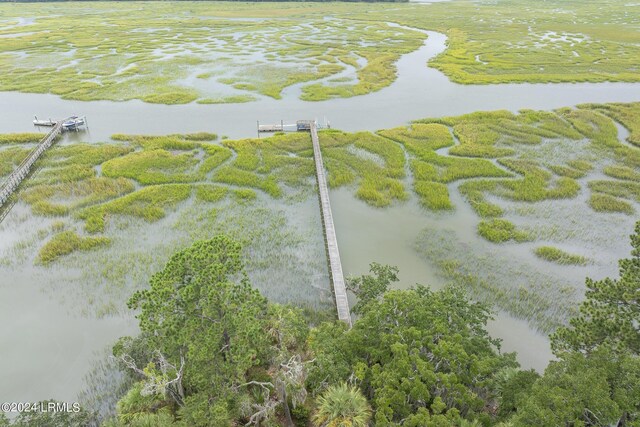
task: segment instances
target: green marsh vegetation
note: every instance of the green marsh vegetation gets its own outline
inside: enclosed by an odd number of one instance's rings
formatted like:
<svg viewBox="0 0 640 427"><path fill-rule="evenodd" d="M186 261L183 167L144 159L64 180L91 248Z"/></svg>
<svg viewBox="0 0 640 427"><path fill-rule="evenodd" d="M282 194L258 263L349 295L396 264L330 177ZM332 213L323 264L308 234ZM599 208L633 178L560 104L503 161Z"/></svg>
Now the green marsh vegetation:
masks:
<svg viewBox="0 0 640 427"><path fill-rule="evenodd" d="M110 143L92 144L77 143L56 145L47 152L39 162L39 171L23 183L18 203L10 219L15 229L25 231L15 243L6 248L8 266L33 262L52 273L45 279L53 290L72 283L77 285L76 297L85 301L82 315L99 316L117 315L124 297L147 280L152 271L162 264L173 251L199 238L223 232L242 240L251 261L247 264L249 275L267 296L275 300L319 308L330 301L317 201L312 195L315 182L310 140L307 134L279 136L263 140L217 141L217 135L208 133L164 136L114 135ZM0 159L11 161L10 150L19 149L19 144L5 146L0 152ZM234 170L251 176L251 180L233 180L234 175L219 171ZM34 220L41 224L55 224L30 228L25 225Z"/></svg>
<svg viewBox="0 0 640 427"><path fill-rule="evenodd" d="M481 241L466 242L455 238L455 230L427 228L418 234L415 243L415 249L422 258L435 264L442 279L447 283L456 283L464 287L476 300L491 304L494 308L503 310L515 317L527 320L532 328L544 333L552 332L559 326L566 323L574 311L580 297L581 279L575 280L560 279L556 276L514 255L513 250L502 246L492 245L488 247Z"/></svg>
<svg viewBox="0 0 640 427"><path fill-rule="evenodd" d="M500 219L493 219L486 221L480 221L478 225L478 234L493 243L500 243L512 240L519 242L522 242L530 240L529 235L525 232L517 230L515 225L508 220Z"/></svg>
<svg viewBox="0 0 640 427"><path fill-rule="evenodd" d="M588 104L584 106L590 108L610 117L618 122L628 130L630 134L627 141L633 145L640 146L640 125L637 120L640 115L640 103L625 104L615 103L611 103L609 104Z"/></svg>
<svg viewBox="0 0 640 427"><path fill-rule="evenodd" d="M552 111L487 112L437 119L426 119L408 126L371 133L347 133L330 129L319 134L330 188L348 187L356 197L373 207L382 208L406 202L414 193L428 215L439 212L434 218L445 219L459 209L477 215L468 229L493 245L477 247L478 258L459 259L466 249L454 246L429 258L448 268L443 275L467 282L480 295L500 295L498 306L546 331L559 324L579 285L571 281L553 290L547 279L527 274L517 291L518 304L508 282L494 280L491 271L477 267L489 252L519 250L533 258L536 239L552 245L586 246L589 259L601 245L614 245L607 230L608 211L635 212L640 199L637 177L640 161L635 147L618 142L618 129L602 105ZM277 300L327 301L323 281L326 274L315 191L313 154L308 133L280 134L266 139L220 140L212 133L160 136L114 135L111 142L100 144L61 144L51 149L41 160L39 171L23 184L19 207L27 210L19 220L27 221L30 214L51 221L62 221L62 229L41 231L9 249L20 260L33 260L44 242L64 230L75 230L79 237L110 238L111 244L86 254L79 250L54 259L48 268L80 266L98 258L100 263L89 269L83 279L103 284L121 300L126 289L137 287L175 249L215 230L239 236L250 229L251 241L243 242L256 259L249 269L262 291ZM288 280L282 272L293 269L300 262L299 277L305 277L315 292ZM13 163L13 150L21 150L21 144L4 144L0 154L0 165ZM576 214L596 224L588 234ZM600 269L606 258L596 257L593 264ZM145 267L125 268L133 259ZM637 109L618 105L628 115ZM130 239L136 239L141 248L131 248ZM104 313L112 312L115 305L105 304ZM283 242L277 251L269 241ZM504 274L509 278L519 274L514 270ZM156 234L162 229L163 238L145 236ZM268 278L279 277L278 287ZM299 295L286 289L300 289Z"/></svg>
<svg viewBox="0 0 640 427"><path fill-rule="evenodd" d="M440 155L435 151L453 145L454 141L447 126L435 123L423 124L417 123L408 128L399 128L380 131L380 135L402 145L411 156L409 162L414 184L414 190L419 196L423 205L430 209L452 209L448 193L443 185L462 179L482 177L502 177L512 175L506 171L496 166L486 159L466 158Z"/></svg>
<svg viewBox="0 0 640 427"><path fill-rule="evenodd" d="M380 18L373 13L357 15L362 19L378 19L402 23L408 26L445 33L448 37L448 49L442 54L430 61L429 65L442 71L454 82L466 84L479 84L521 82L568 82L639 81L635 60L640 54L640 35L634 29L640 20L639 5L625 4L610 0L596 3L584 2L545 3L522 0L506 0L479 2L460 0L430 4L428 10L410 7L395 7ZM608 14L601 13L604 8Z"/></svg>
<svg viewBox="0 0 640 427"><path fill-rule="evenodd" d="M40 133L12 133L8 134L0 134L0 145L5 144L18 144L33 143L37 143L43 138L44 134Z"/></svg>
<svg viewBox="0 0 640 427"><path fill-rule="evenodd" d="M123 101L133 99L162 104L250 102L258 97L280 98L284 88L298 83L313 82L350 70L354 80L327 86L322 83L311 83L303 89L303 99L316 100L365 94L389 85L396 79L395 63L401 55L417 49L422 43L424 35L416 31L390 26L385 23L348 19L352 7L344 6L281 4L276 5L208 3L108 3L94 2L90 7L75 7L75 18L55 15L55 5L44 4L37 8L27 5L9 9L0 4L2 14L10 23L13 17L34 16L35 20L24 33L22 27L10 27L0 33L12 41L0 51L0 68L4 75L0 83L0 89L39 93L54 93L66 99ZM329 14L333 19L322 19Z"/></svg>
<svg viewBox="0 0 640 427"><path fill-rule="evenodd" d="M606 105L583 105L576 109L562 109L552 112L522 111L518 114L507 112L481 112L458 117L419 121L408 128L380 131L380 135L402 143L406 148L416 190L420 194L421 177L436 181L447 173L447 169L432 166L427 169L414 158L435 159L439 156L447 159L484 160L510 176L460 178L460 185L448 187L449 198L457 190L480 218L476 231L482 238L501 245L486 246L479 242L456 238L455 232L440 234L434 229L425 230L417 239L416 249L423 258L439 265L443 279L465 284L481 301L494 301L498 307L517 317L526 319L532 327L548 332L564 323L580 295L581 284L568 276L561 285L550 276L538 272L534 261L527 262L525 251L561 265L603 264L608 249L617 245L610 237L612 225L607 217L609 212L635 213L640 200L637 176L639 169L638 150L618 139L619 133ZM556 248L537 248L530 242L538 239L585 248L585 253L598 254L596 261L582 254L565 253ZM615 111L625 111L628 122L637 111L634 105L615 104ZM424 207L436 211L429 199L421 198ZM443 206L453 205L442 192ZM523 251L523 258L512 254ZM431 190L430 197L436 197L436 191Z"/></svg>
<svg viewBox="0 0 640 427"><path fill-rule="evenodd" d="M611 213L624 213L630 215L635 213L633 206L629 203L607 194L595 193L590 196L589 205L592 209L598 212Z"/></svg>
<svg viewBox="0 0 640 427"><path fill-rule="evenodd" d="M487 218L503 216L503 209L498 205L489 201L487 195L512 201L537 202L547 200L576 198L582 187L578 181L594 170L593 162L607 158L616 163L602 168L606 175L628 181L590 181L588 187L594 193L590 205L600 211L605 211L603 201L621 198L637 201L638 189L634 179L640 166L639 151L625 145L618 140L617 130L612 120L599 112L609 106L585 105L576 110L564 109L553 112L542 112L525 110L516 115L509 112L480 112L458 117L419 121L434 126L449 126L458 143L449 149L450 157L468 155L493 160L500 171L509 171L514 178L489 180L483 179L466 181L458 187L479 216ZM407 148L423 157L438 155L427 148L436 139L433 131L431 138L425 136L419 150L409 144ZM414 179L436 176L437 169L414 164ZM405 143L412 141L400 130L391 135L388 130L382 133ZM630 115L637 110L634 103L629 106L617 104L617 110L625 111L628 121ZM631 207L627 201L617 200L616 206L627 213ZM436 143L435 147L443 148L454 143ZM441 140L446 141L445 129L440 129ZM477 166L471 170L481 171ZM460 174L455 178L466 178Z"/></svg>
<svg viewBox="0 0 640 427"><path fill-rule="evenodd" d="M275 135L267 139L225 140L221 142L223 146L233 151L234 157L230 162L214 172L213 180L233 186L248 187L262 191L274 198L291 197L309 192L312 188L311 179L314 175L314 167L309 138L308 134L296 134L292 135Z"/></svg>
<svg viewBox="0 0 640 427"><path fill-rule="evenodd" d="M405 159L402 148L368 132L350 134L339 131L325 131L320 134L320 141L323 159L328 173L328 184L330 188L338 188L345 185L353 185L357 187L355 193L358 198L375 207L385 207L396 201L406 200L408 197L402 180L405 176Z"/></svg>
<svg viewBox="0 0 640 427"><path fill-rule="evenodd" d="M41 249L38 255L38 263L47 264L54 261L58 258L78 250L83 251L102 246L109 245L110 239L103 237L81 237L72 231L65 231L55 235Z"/></svg>
<svg viewBox="0 0 640 427"><path fill-rule="evenodd" d="M569 264L574 265L583 265L587 264L588 260L584 256L572 254L564 251L558 248L551 246L540 246L534 251L537 256L545 260L563 265Z"/></svg>
<svg viewBox="0 0 640 427"><path fill-rule="evenodd" d="M302 83L302 99L315 101L366 94L390 85L396 78L395 62L403 55L419 48L426 37L421 32L386 24L390 22L419 29L440 31L448 35L448 49L430 62L455 82L473 84L519 82L639 81L634 60L638 56L637 5L623 5L612 0L603 3L571 2L560 6L522 0L483 2L456 0L429 6L397 3L391 8L381 4L263 3L166 2L155 4L132 2L109 3L97 2L74 8L74 16L57 16L55 4L0 4L0 13L9 25L0 34L11 41L0 48L0 89L37 93L52 93L67 99L120 101L134 99L161 104L250 102L260 97L280 98L285 87ZM28 26L10 25L26 15L36 18ZM486 147L466 147L478 155L486 155ZM605 17L598 8L607 8Z"/></svg>
<svg viewBox="0 0 640 427"><path fill-rule="evenodd" d="M0 178L2 178L9 175L19 166L22 161L26 159L29 154L31 150L29 149L16 146L12 146L0 150Z"/></svg>
<svg viewBox="0 0 640 427"><path fill-rule="evenodd" d="M481 217L497 217L503 215L500 207L488 202L484 196L486 192L511 200L532 202L550 199L575 197L580 187L574 179L584 176L589 167L584 160L572 159L565 165L543 164L528 157L522 147L540 146L551 140L585 138L555 113L524 111L517 115L506 111L474 113L458 117L447 117L435 120L428 119L416 122L409 127L380 131L380 135L402 144L410 156L410 165L414 182L414 189L421 199L423 205L430 209L451 209L448 193L434 183L446 184L457 181L466 180L459 188ZM493 178L485 180L475 178Z"/></svg>

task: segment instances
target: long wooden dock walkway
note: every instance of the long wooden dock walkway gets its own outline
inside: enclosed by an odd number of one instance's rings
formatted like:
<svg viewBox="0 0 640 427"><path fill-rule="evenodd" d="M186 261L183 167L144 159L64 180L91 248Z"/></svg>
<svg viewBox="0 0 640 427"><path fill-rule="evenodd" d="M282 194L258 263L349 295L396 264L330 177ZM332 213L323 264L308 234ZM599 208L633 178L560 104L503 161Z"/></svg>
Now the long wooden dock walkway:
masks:
<svg viewBox="0 0 640 427"><path fill-rule="evenodd" d="M352 324L344 277L342 269L336 234L331 209L327 184L317 130L317 125L314 120L310 125L310 130L313 148L320 202L321 211L327 254L329 262L329 268L330 276L333 286L338 318L348 324L350 329Z"/></svg>
<svg viewBox="0 0 640 427"><path fill-rule="evenodd" d="M64 120L60 120L54 125L52 129L39 143L34 149L9 176L0 187L0 209L8 201L10 197L18 187L22 181L29 173L33 165L39 158L53 143L56 137L62 132ZM0 212L0 222L3 218L4 213L9 210L5 208L1 214Z"/></svg>

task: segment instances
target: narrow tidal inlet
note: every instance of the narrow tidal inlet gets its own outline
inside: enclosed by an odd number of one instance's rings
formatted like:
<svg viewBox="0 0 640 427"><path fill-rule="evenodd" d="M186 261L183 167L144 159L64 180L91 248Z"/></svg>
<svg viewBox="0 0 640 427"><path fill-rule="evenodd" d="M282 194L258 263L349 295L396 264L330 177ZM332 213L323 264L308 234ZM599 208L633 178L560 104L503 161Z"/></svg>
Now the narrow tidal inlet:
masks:
<svg viewBox="0 0 640 427"><path fill-rule="evenodd" d="M444 50L446 39L442 34L426 31L428 38L423 47L403 57L398 63L398 80L389 87L369 95L314 103L299 101L293 89L281 100L264 99L246 104L163 106L133 101L118 103L105 101L89 102L64 101L53 95L1 93L0 133L30 131L32 115L56 118L76 113L88 115L89 132L67 135L62 143L107 141L114 133L147 134L169 134L210 130L233 138L254 137L256 120L266 123L310 118L329 119L333 127L349 131L391 128L417 118L450 116L482 110L550 109L587 102L627 102L640 100L640 84L616 83L590 84L518 84L467 86L452 83L439 71L424 67L427 61ZM33 267L33 252L26 249L6 256L25 256L18 264L3 261L0 267L0 348L0 401L46 399L74 400L83 383L82 379L99 353L119 336L136 333L136 321L123 307L100 318L85 313L86 307L78 296L87 291L69 285L66 280L77 284L80 271L69 270L62 273L56 268ZM364 274L372 261L399 266L400 284L405 287L419 283L439 287L447 281L438 275L436 264L418 253L416 246L419 234L445 230L458 242L470 248L487 248L490 244L476 236L477 217L454 190L452 194L455 213L427 214L413 197L407 202L384 209L375 209L354 198L350 190L342 189L330 193L345 274ZM503 339L503 351L517 351L523 367L542 370L551 357L548 340L523 321L501 312L489 326L492 334ZM25 206L18 204L0 227L0 253L20 243L24 235L33 235L33 230L50 226L53 221L32 216ZM593 266L571 270L572 281L582 284L585 275L616 275L615 254L626 254L630 218L609 227L615 231L616 241L608 255ZM310 195L306 202L286 207L288 222L309 233L313 223L318 224L307 256L318 258L318 241L321 231L316 212L310 212L316 199ZM510 245L498 250L503 257L510 253L534 269L543 266L526 250L516 249ZM171 241L172 231L162 229L163 221L146 230L154 241ZM326 271L319 266L312 285L326 280ZM158 265L162 265L170 250L152 256ZM132 292L125 286L117 292L122 296ZM50 286L52 275L58 278L58 286ZM97 294L104 290L95 288Z"/></svg>

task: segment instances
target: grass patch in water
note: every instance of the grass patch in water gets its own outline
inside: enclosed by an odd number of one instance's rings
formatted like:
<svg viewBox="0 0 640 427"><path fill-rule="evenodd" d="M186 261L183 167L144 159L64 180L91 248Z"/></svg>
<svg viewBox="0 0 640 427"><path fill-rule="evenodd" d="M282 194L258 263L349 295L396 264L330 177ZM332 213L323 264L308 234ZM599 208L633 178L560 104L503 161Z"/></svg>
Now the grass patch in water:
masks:
<svg viewBox="0 0 640 427"><path fill-rule="evenodd" d="M542 259L562 265L586 265L588 261L586 257L579 255L569 253L555 247L549 246L543 246L537 247L534 251L535 255Z"/></svg>
<svg viewBox="0 0 640 427"><path fill-rule="evenodd" d="M203 145L203 148L207 156L203 161L200 166L198 170L198 175L203 176L215 169L222 164L228 159L232 156L231 150L218 146L208 144L210 145Z"/></svg>
<svg viewBox="0 0 640 427"><path fill-rule="evenodd" d="M206 132L198 132L196 133L181 134L177 136L179 136L186 140L191 141L203 141L205 142L210 141L214 141L218 139L218 135L216 133Z"/></svg>
<svg viewBox="0 0 640 427"><path fill-rule="evenodd" d="M418 195L420 199L420 203L429 210L437 211L454 209L449 197L449 192L447 186L441 183L424 181L416 181L414 184L414 190Z"/></svg>
<svg viewBox="0 0 640 427"><path fill-rule="evenodd" d="M31 151L31 150L20 147L9 147L0 151L0 177L8 176L19 166L21 162L25 160Z"/></svg>
<svg viewBox="0 0 640 427"><path fill-rule="evenodd" d="M458 156L467 157L493 158L509 156L514 154L515 150L508 148L497 148L489 145L469 144L453 146L449 151L449 154Z"/></svg>
<svg viewBox="0 0 640 427"><path fill-rule="evenodd" d="M192 102L198 99L198 92L191 90L184 89L186 90L175 91L163 93L155 93L147 95L141 98L141 100L148 103L161 104L173 105L180 104L187 104Z"/></svg>
<svg viewBox="0 0 640 427"><path fill-rule="evenodd" d="M8 134L0 134L0 144L16 144L33 143L37 143L41 141L46 134L40 133L10 133Z"/></svg>
<svg viewBox="0 0 640 427"><path fill-rule="evenodd" d="M476 180L474 181L469 181L462 184L458 187L460 192L467 200L470 204L472 208L480 217L485 218L499 217L503 215L503 209L497 205L487 201L484 193L487 192L494 191L497 186L497 182L484 180Z"/></svg>
<svg viewBox="0 0 640 427"><path fill-rule="evenodd" d="M225 198L229 190L225 187L209 184L204 184L196 186L196 196L198 200L210 202L217 202Z"/></svg>
<svg viewBox="0 0 640 427"><path fill-rule="evenodd" d="M54 235L40 250L37 259L37 263L47 265L61 257L69 254L75 251L86 251L94 248L107 246L110 242L110 239L103 237L82 237L78 235L73 231L65 231Z"/></svg>
<svg viewBox="0 0 640 427"><path fill-rule="evenodd" d="M595 193L590 196L588 203L595 212L612 213L624 213L630 215L634 214L635 210L631 204L625 201L606 194Z"/></svg>
<svg viewBox="0 0 640 427"><path fill-rule="evenodd" d="M541 168L535 163L527 160L505 159L500 159L499 163L519 174L523 175L522 179L500 181L503 191L500 195L516 201L521 201L534 202L549 199L555 199L572 198L576 196L580 189L579 184L574 179L566 177L562 177L553 182L551 181L552 175Z"/></svg>
<svg viewBox="0 0 640 427"><path fill-rule="evenodd" d="M232 96L217 98L202 98L195 101L199 104L203 104L207 105L212 104L220 104L241 103L245 103L254 101L257 99L253 96L249 95L235 95L237 96Z"/></svg>
<svg viewBox="0 0 640 427"><path fill-rule="evenodd" d="M480 221L478 225L478 234L487 240L494 243L501 243L513 240L517 242L523 242L531 240L529 233L518 230L514 224L509 221L502 219L491 219L493 220Z"/></svg>
<svg viewBox="0 0 640 427"><path fill-rule="evenodd" d="M640 203L640 183L626 181L590 181L588 185L591 191L617 197L628 199Z"/></svg>
<svg viewBox="0 0 640 427"><path fill-rule="evenodd" d="M183 184L167 184L145 187L135 192L102 204L92 206L81 210L77 213L77 217L85 221L85 230L90 233L103 232L110 215L128 215L141 218L149 222L154 222L164 217L166 213L165 209L176 205L190 196L191 192L191 185Z"/></svg>
<svg viewBox="0 0 640 427"><path fill-rule="evenodd" d="M250 187L262 190L266 193L275 198L281 197L282 191L273 177L264 177L255 173L240 169L233 166L227 166L217 170L213 177L214 181L227 184L245 187Z"/></svg>
<svg viewBox="0 0 640 427"><path fill-rule="evenodd" d="M165 150L158 149L131 153L125 156L112 159L102 164L102 173L108 177L124 177L133 179L144 185L172 183L191 182L196 178L188 172L199 162L194 158L193 153L186 153L174 154Z"/></svg>
<svg viewBox="0 0 640 427"><path fill-rule="evenodd" d="M575 169L565 165L551 165L547 167L551 170L551 171L557 175L569 178L576 179L583 178L586 174L586 172L581 170Z"/></svg>
<svg viewBox="0 0 640 427"><path fill-rule="evenodd" d="M378 134L402 144L410 151L418 157L426 157L430 156L430 152L442 148L452 146L454 142L447 127L437 123L415 123L408 127L401 127L385 130L378 131Z"/></svg>
<svg viewBox="0 0 640 427"><path fill-rule="evenodd" d="M235 189L231 192L235 200L246 202L247 201L255 200L257 197L257 193L254 191L250 189Z"/></svg>
<svg viewBox="0 0 640 427"><path fill-rule="evenodd" d="M606 166L603 170L604 174L614 178L636 182L640 182L640 171L625 166L617 165L612 166Z"/></svg>

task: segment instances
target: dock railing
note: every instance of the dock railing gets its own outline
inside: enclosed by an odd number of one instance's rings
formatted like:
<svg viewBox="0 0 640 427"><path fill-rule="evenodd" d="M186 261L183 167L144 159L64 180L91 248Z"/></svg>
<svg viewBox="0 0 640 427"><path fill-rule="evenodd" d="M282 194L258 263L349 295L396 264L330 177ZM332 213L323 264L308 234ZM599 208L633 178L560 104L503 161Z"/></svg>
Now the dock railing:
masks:
<svg viewBox="0 0 640 427"><path fill-rule="evenodd" d="M310 126L310 131L313 147L317 181L318 185L322 220L326 247L329 264L329 268L330 278L333 285L333 291L339 320L346 322L351 329L352 323L344 276L342 269L336 233L333 220L327 184L317 130L317 125L314 121Z"/></svg>
<svg viewBox="0 0 640 427"><path fill-rule="evenodd" d="M20 164L6 179L0 186L0 209L4 206L23 180L29 173L34 164L40 157L53 143L58 135L62 132L64 120L59 120L52 129L38 144ZM0 214L0 222L8 210L5 205L5 209Z"/></svg>

